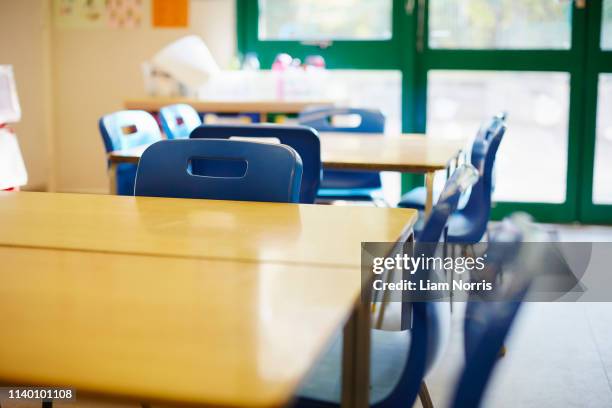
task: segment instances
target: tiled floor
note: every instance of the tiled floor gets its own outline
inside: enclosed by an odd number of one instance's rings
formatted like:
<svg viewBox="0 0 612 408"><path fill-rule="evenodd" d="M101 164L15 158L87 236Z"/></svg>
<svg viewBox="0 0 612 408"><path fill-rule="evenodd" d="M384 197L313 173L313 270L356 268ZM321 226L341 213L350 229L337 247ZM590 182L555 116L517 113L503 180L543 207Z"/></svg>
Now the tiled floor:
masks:
<svg viewBox="0 0 612 408"><path fill-rule="evenodd" d="M484 402L484 407L518 408L577 407L601 408L612 407L612 303L528 303L522 310L507 342L507 355L498 363ZM436 407L447 407L452 395L456 376L463 363L462 320L461 306L454 310L452 337L444 359L433 371L427 380L430 391ZM560 239L567 242L588 241L612 241L612 228L595 226L549 226L558 230Z"/></svg>

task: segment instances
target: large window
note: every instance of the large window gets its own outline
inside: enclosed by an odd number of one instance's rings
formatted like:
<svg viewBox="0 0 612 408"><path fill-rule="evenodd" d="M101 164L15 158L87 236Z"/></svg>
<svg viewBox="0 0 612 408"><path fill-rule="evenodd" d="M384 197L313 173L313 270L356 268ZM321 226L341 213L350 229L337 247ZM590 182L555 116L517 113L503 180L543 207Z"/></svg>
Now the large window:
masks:
<svg viewBox="0 0 612 408"><path fill-rule="evenodd" d="M340 40L389 40L392 35L392 0L259 0L259 28L258 35L260 40L288 40L311 41Z"/></svg>
<svg viewBox="0 0 612 408"><path fill-rule="evenodd" d="M598 101L596 129L596 144L594 168L593 191L592 201L596 204L612 204L612 74L599 74L599 80Z"/></svg>
<svg viewBox="0 0 612 408"><path fill-rule="evenodd" d="M482 71L442 71L434 70L429 72L428 79L427 114L428 132L432 137L440 136L448 138L458 135L473 135L484 119L502 111L508 112L508 132L500 146L496 163L497 178L494 199L498 201L510 201L552 203L563 203L566 198L566 183L568 144L569 75L564 73L504 72Z"/></svg>
<svg viewBox="0 0 612 408"><path fill-rule="evenodd" d="M466 49L569 49L571 44L571 22L572 2L559 0L430 0L429 17L429 48Z"/></svg>
<svg viewBox="0 0 612 408"><path fill-rule="evenodd" d="M579 220L612 222L612 118L612 31L612 0L237 0L248 23L241 26L244 32L241 52L256 51L264 67L270 66L278 52L287 52L300 59L312 54L323 55L330 69L401 70L402 128L404 132L426 132L430 135L473 137L482 121L501 110L508 112L508 129L497 156L493 216L499 218L516 211L527 211L541 221L559 222ZM422 182L418 177L405 176L403 187L407 190Z"/></svg>
<svg viewBox="0 0 612 408"><path fill-rule="evenodd" d="M606 50L612 50L612 0L603 0L602 18L601 39L600 41L601 49Z"/></svg>

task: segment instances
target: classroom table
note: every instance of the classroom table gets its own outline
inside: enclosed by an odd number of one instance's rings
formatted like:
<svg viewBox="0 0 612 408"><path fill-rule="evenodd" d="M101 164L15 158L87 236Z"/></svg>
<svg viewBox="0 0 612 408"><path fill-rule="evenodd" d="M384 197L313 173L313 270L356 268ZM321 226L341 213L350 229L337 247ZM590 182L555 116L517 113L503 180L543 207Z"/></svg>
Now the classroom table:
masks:
<svg viewBox="0 0 612 408"><path fill-rule="evenodd" d="M313 106L327 106L334 105L333 100L315 99L285 100L260 100L256 99L250 100L208 100L189 98L172 98L157 97L153 98L133 99L124 102L125 109L129 109L144 110L150 112L158 112L162 107L174 104L184 103L189 105L199 112L222 113L258 113L261 122L267 122L270 114L274 113L293 114L298 114L306 108Z"/></svg>
<svg viewBox="0 0 612 408"><path fill-rule="evenodd" d="M392 171L424 174L427 192L426 201L426 214L430 213L433 203L433 194L434 176L436 171L446 169L452 162L457 160L466 141L462 139L445 139L419 134L385 135L379 135L351 133L320 132L322 159L324 169L340 169L382 171ZM116 166L120 163L138 163L143 151L149 146L145 145L130 149L115 151L108 154L110 187L111 194L116 192Z"/></svg>
<svg viewBox="0 0 612 408"><path fill-rule="evenodd" d="M404 241L409 239L417 215L415 210L362 207L343 208L334 206L42 193L0 193L0 305L3 333L0 339L0 385L72 386L78 393L118 400L175 405L276 407L286 405L313 363L339 328L344 324L343 406L367 406L368 396L370 310L359 294L370 286L361 280L360 261L361 241Z"/></svg>

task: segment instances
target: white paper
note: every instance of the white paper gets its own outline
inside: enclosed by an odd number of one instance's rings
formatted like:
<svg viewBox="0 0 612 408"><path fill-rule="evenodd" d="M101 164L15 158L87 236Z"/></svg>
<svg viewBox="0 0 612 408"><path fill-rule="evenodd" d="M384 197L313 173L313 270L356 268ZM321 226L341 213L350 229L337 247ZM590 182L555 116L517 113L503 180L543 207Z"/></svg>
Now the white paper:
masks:
<svg viewBox="0 0 612 408"><path fill-rule="evenodd" d="M12 133L5 129L0 128L0 190L4 190L10 188L19 187L27 184L27 173L19 147L16 136Z"/></svg>
<svg viewBox="0 0 612 408"><path fill-rule="evenodd" d="M18 122L21 117L21 111L14 79L12 66L8 65L0 65L0 124L13 123Z"/></svg>
<svg viewBox="0 0 612 408"><path fill-rule="evenodd" d="M174 79L193 91L197 90L208 81L211 76L217 74L220 70L208 48L202 39L196 35L191 35L182 38L172 43L164 48L154 56L151 62L153 67L168 74Z"/></svg>

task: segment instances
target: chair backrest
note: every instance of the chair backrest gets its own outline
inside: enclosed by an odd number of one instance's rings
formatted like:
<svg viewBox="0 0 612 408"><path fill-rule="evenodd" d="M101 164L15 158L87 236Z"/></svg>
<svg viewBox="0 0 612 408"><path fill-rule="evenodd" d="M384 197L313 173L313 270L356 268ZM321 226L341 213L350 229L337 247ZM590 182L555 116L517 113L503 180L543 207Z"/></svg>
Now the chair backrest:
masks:
<svg viewBox="0 0 612 408"><path fill-rule="evenodd" d="M197 111L189 105L185 104L176 104L162 107L159 112L160 121L163 129L168 139L187 139L193 130L202 124L202 121Z"/></svg>
<svg viewBox="0 0 612 408"><path fill-rule="evenodd" d="M421 232L418 237L418 241L424 243L437 243L440 239L449 217L457 208L460 196L471 187L480 180L478 169L470 165L463 165L456 170L446 182L444 187L437 202L426 221Z"/></svg>
<svg viewBox="0 0 612 408"><path fill-rule="evenodd" d="M303 173L301 185L300 203L314 203L321 178L321 152L320 141L317 133L314 129L302 126L285 126L265 124L257 125L203 125L195 129L189 137L193 139L207 138L228 139L232 137L251 138L270 138L277 139L280 143L292 147L300 155L303 165Z"/></svg>
<svg viewBox="0 0 612 408"><path fill-rule="evenodd" d="M107 152L131 148L138 146L152 143L161 140L161 133L157 122L153 116L147 112L140 110L127 110L117 112L103 116L99 121L99 127L105 146Z"/></svg>
<svg viewBox="0 0 612 408"><path fill-rule="evenodd" d="M298 202L302 172L302 164L299 155L290 146L227 140L189 140L170 140L157 142L145 150L140 160L137 172L134 195L141 196L254 201L281 202ZM194 174L192 169L197 161L200 173Z"/></svg>
<svg viewBox="0 0 612 408"><path fill-rule="evenodd" d="M423 379L428 372L440 358L450 334L450 310L447 302L439 301L420 301L412 303L412 325L410 347L405 367L410 367L410 371L404 370L396 387L402 387L403 393L391 393L381 406L412 406L417 396ZM456 210L460 195L478 180L478 171L470 165L463 165L456 170L446 183L441 195L427 220L414 248L414 256L433 256L441 237L450 215ZM437 271L422 269L415 273L412 279L437 281ZM403 400L394 400L400 395Z"/></svg>
<svg viewBox="0 0 612 408"><path fill-rule="evenodd" d="M500 121L492 131L491 135L488 140L482 139L475 141L472 147L471 161L473 166L479 170L480 174L480 180L472 187L469 198L464 208L460 211L470 220L472 231L473 241L476 242L480 240L486 231L490 216L491 208L493 177L493 170L497 152L506 130L505 124Z"/></svg>
<svg viewBox="0 0 612 408"><path fill-rule="evenodd" d="M502 112L493 116L488 120L482 124L477 134L476 140L482 139L481 140L489 141L494 134L500 126L506 123L507 116L506 112Z"/></svg>
<svg viewBox="0 0 612 408"><path fill-rule="evenodd" d="M385 125L385 117L380 110L372 109L350 108L320 107L314 107L305 110L299 114L298 119L300 124L311 127L321 132L325 131L330 132L344 132L367 133L384 133ZM334 126L333 121L334 116L359 116L359 123L355 126Z"/></svg>
<svg viewBox="0 0 612 408"><path fill-rule="evenodd" d="M515 216L504 221L503 225L491 234L490 246L502 253L487 257L487 268L493 269L489 279L496 280L498 272L504 270L504 285L495 287L493 293L487 295L488 301L470 301L467 305L464 327L466 348L466 363L457 383L452 406L456 408L476 407L480 406L483 395L499 356L500 351L515 319L525 296L538 270L545 270L547 254L543 251L532 252L528 246L533 239L533 226L529 226ZM516 271L507 271L507 266L513 267ZM511 244L504 245L500 249L500 244Z"/></svg>

